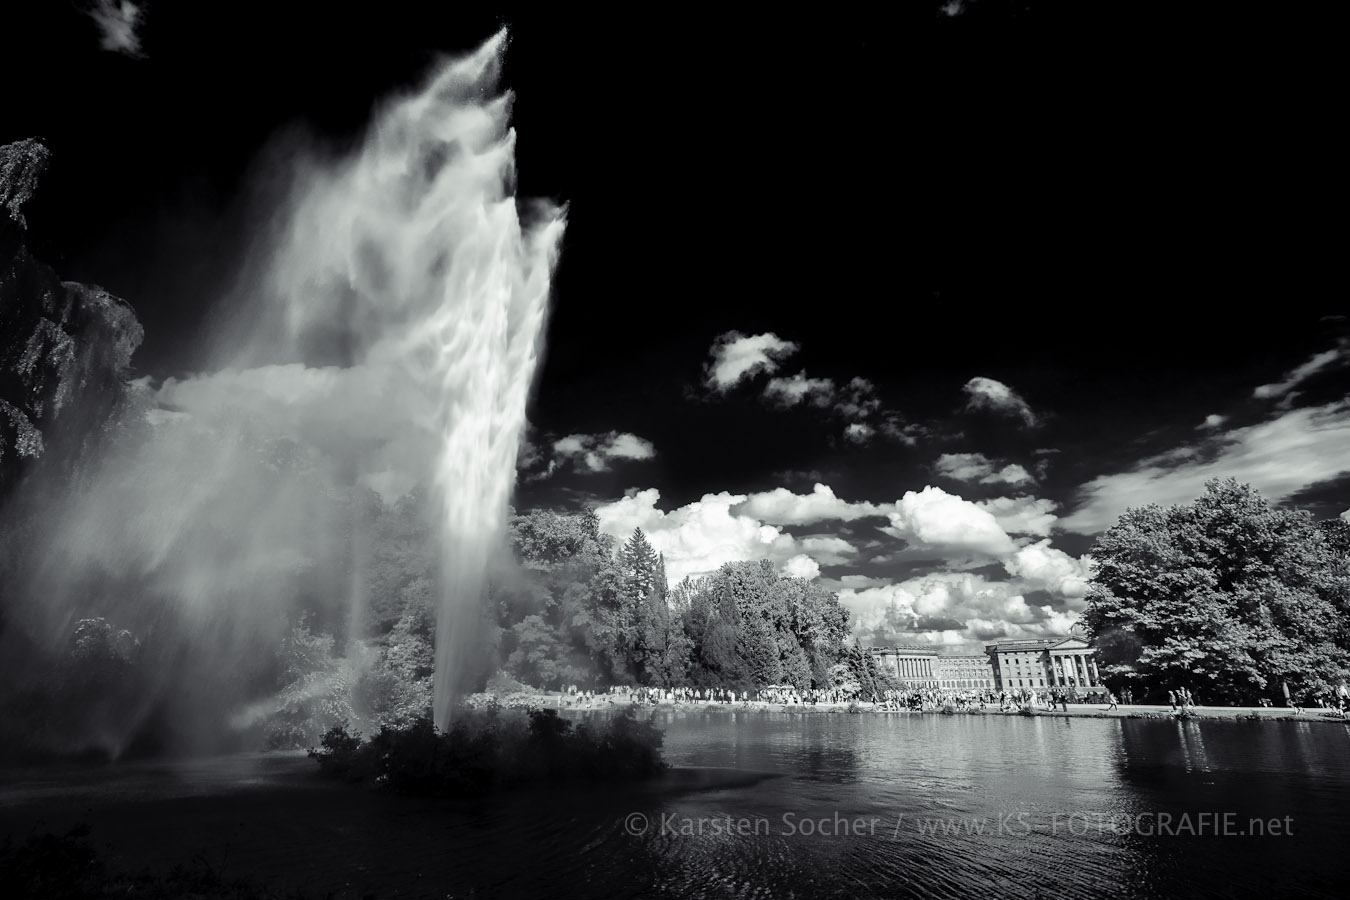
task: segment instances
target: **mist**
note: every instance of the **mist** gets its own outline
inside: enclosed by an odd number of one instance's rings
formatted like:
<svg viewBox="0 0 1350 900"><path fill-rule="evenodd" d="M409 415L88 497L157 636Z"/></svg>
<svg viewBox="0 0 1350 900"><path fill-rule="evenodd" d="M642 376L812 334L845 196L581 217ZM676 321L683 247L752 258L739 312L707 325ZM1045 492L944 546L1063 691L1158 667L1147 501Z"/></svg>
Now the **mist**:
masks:
<svg viewBox="0 0 1350 900"><path fill-rule="evenodd" d="M78 487L39 483L28 490L45 501L34 531L41 541L9 613L26 644L59 656L89 619L101 619L118 648L145 648L135 681L80 720L75 734L53 729L54 750L97 746L116 757L148 730L168 729L176 749L203 751L237 744L267 711L277 682L277 650L299 622L333 637L341 663L325 677L354 680L371 659L362 568L369 560L372 497L385 506L412 492L421 495L432 545L435 634L434 714L437 725L448 726L469 669L489 566L499 557L529 397L541 353L552 275L564 226L564 211L543 202L524 204L514 196L515 134L509 125L512 96L498 87L506 34L501 31L469 56L441 61L420 88L378 107L365 137L346 152L292 135L267 151L268 166L285 164L282 185L252 244L198 372L159 383L137 382L132 426L106 445Z"/></svg>

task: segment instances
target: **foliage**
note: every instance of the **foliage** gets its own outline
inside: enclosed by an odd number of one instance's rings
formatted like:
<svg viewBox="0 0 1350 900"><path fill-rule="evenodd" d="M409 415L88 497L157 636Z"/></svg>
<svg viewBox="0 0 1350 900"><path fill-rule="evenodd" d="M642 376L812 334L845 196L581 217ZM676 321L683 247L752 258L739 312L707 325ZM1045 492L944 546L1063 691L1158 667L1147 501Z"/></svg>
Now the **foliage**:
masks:
<svg viewBox="0 0 1350 900"><path fill-rule="evenodd" d="M631 707L595 724L591 720L575 725L552 710L507 711L493 708L463 713L446 732L438 731L429 718L421 718L402 728L384 727L367 742L338 725L325 734L319 748L309 750L325 776L370 784L398 793L437 796L475 795L532 781L587 778L636 778L654 775L668 768L660 757L663 735L650 719L640 719Z"/></svg>
<svg viewBox="0 0 1350 900"><path fill-rule="evenodd" d="M267 746L272 749L301 748L313 742L313 738L337 725L351 722L357 717L351 701L353 680L346 661L335 656L333 636L313 634L305 623L295 625L284 640L281 655L284 662L283 686L276 698L276 707L271 716L266 731Z"/></svg>
<svg viewBox="0 0 1350 900"><path fill-rule="evenodd" d="M1156 505L1128 510L1092 547L1094 566L1084 621L1100 647L1106 676L1118 683L1135 684L1157 696L1172 687L1186 686L1210 702L1246 702L1276 692L1284 682L1300 697L1331 693L1350 663L1350 572L1337 542L1340 528L1319 528L1306 512L1274 508L1252 488L1230 479L1209 481L1204 495L1192 503L1164 509Z"/></svg>

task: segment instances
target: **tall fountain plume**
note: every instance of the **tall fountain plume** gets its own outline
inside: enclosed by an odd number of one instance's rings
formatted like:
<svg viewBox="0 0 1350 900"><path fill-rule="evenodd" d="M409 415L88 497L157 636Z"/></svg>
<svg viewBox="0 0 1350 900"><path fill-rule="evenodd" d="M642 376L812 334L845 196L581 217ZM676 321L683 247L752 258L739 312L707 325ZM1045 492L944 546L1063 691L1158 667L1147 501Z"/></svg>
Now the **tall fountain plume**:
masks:
<svg viewBox="0 0 1350 900"><path fill-rule="evenodd" d="M470 56L446 64L421 92L385 110L358 156L312 186L298 206L288 246L279 257L280 296L287 298L287 328L298 345L340 316L347 322L344 338L358 365L380 374L380 381L404 396L398 402L431 439L426 471L415 447L391 448L413 459L382 459L368 469L371 478L402 474L434 486L441 545L441 592L437 612L434 712L437 726L447 726L485 591L488 560L502 535L547 313L551 276L563 228L562 211L537 205L526 228L514 195L515 133L508 125L512 95L496 90L506 36L502 31Z"/></svg>

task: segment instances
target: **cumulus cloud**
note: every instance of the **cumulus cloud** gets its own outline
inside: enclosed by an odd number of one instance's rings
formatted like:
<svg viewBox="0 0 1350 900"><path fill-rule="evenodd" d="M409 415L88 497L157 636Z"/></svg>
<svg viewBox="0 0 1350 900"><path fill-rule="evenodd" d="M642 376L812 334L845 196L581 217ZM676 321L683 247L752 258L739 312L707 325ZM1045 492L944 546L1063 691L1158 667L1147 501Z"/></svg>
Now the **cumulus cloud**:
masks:
<svg viewBox="0 0 1350 900"><path fill-rule="evenodd" d="M865 423L855 422L847 426L844 431L844 437L852 443L863 444L867 443L875 434L875 429Z"/></svg>
<svg viewBox="0 0 1350 900"><path fill-rule="evenodd" d="M1219 414L1210 414L1204 419L1199 428L1204 429L1212 429L1217 428L1222 425L1227 421L1227 417Z"/></svg>
<svg viewBox="0 0 1350 900"><path fill-rule="evenodd" d="M1019 578L1030 587L1063 597L1078 599L1085 595L1090 574L1090 558L1077 559L1062 551L1049 546L1049 539L1019 549L1003 563L1009 574Z"/></svg>
<svg viewBox="0 0 1350 900"><path fill-rule="evenodd" d="M711 358L705 367L705 383L708 388L719 393L725 393L740 383L760 373L771 373L777 370L779 363L800 349L796 343L781 339L772 333L746 336L735 331L731 331L717 337L710 350Z"/></svg>
<svg viewBox="0 0 1350 900"><path fill-rule="evenodd" d="M550 473L564 462L571 462L578 471L593 473L609 471L614 460L646 460L655 457L655 451L651 442L630 433L613 431L601 434L575 434L566 436L553 443L554 461L550 468Z"/></svg>
<svg viewBox="0 0 1350 900"><path fill-rule="evenodd" d="M929 432L923 426L907 423L898 412L884 409L873 383L862 377L855 377L840 386L831 378L811 378L802 370L790 376L779 376L769 379L764 388L763 399L782 410L805 405L830 412L845 422L843 437L851 443L866 444L879 434L897 442L912 446ZM795 343L777 357L760 347L766 337L778 340L772 335L762 335L755 338L735 338L742 343L756 341L727 354L726 374L718 375L719 348L730 335L723 335L714 347L714 362L708 368L708 386L716 390L727 390L717 386L724 381L734 384L758 371L772 371L781 357L797 349Z"/></svg>
<svg viewBox="0 0 1350 900"><path fill-rule="evenodd" d="M750 494L745 501L734 508L732 513L748 515L772 524L789 525L800 525L829 520L853 521L864 517L885 515L893 508L893 504L875 504L867 501L851 502L840 499L829 486L817 482L810 494L797 494L782 487L766 492Z"/></svg>
<svg viewBox="0 0 1350 900"><path fill-rule="evenodd" d="M820 565L813 559L803 553L789 558L783 566L783 572L789 577L812 580L818 577L820 573Z"/></svg>
<svg viewBox="0 0 1350 900"><path fill-rule="evenodd" d="M930 431L926 426L915 423L905 423L898 414L887 413L880 423L880 430L883 435L907 446L915 446L921 438L929 437Z"/></svg>
<svg viewBox="0 0 1350 900"><path fill-rule="evenodd" d="M977 652L981 642L1002 639L1029 639L1065 636L1083 604L1078 600L1060 600L1057 604L1028 604L1024 586L1014 581L992 581L978 574L945 572L915 577L895 584L859 589L845 588L838 593L842 604L849 610L854 633L866 644L930 644L964 648L969 652Z"/></svg>
<svg viewBox="0 0 1350 900"><path fill-rule="evenodd" d="M789 377L776 377L769 380L764 391L764 398L781 407L794 407L804 401L818 407L829 407L833 401L835 386L832 380L827 378L809 378L804 371Z"/></svg>
<svg viewBox="0 0 1350 900"><path fill-rule="evenodd" d="M919 643L969 647L990 638L1064 635L1082 606L1090 559L1077 559L1053 547L1045 537L1054 519L1052 501L1034 498L1001 498L977 504L930 486L890 504L842 501L828 486L818 483L809 495L779 489L752 495L710 494L674 510L661 510L657 489L642 490L596 508L603 531L624 540L639 526L664 558L671 581L710 574L727 561L770 559L785 575L821 579L852 610L855 634L869 643ZM888 521L882 532L905 541L909 550L872 557L868 564L902 560L918 551L925 559L942 558L944 569L893 582L856 571L860 561L859 546L834 533L795 534L783 528L828 521L852 521L882 514ZM967 563L982 560L1002 567L1006 578L990 576L991 565L975 570ZM856 569L837 578L823 578L821 568L830 566ZM1042 538L1034 543L1015 543L1009 532Z"/></svg>
<svg viewBox="0 0 1350 900"><path fill-rule="evenodd" d="M1111 526L1125 509L1154 503L1166 506L1190 502L1203 493L1206 480L1231 477L1254 486L1269 500L1277 502L1315 484L1334 479L1350 470L1350 460L1344 449L1350 446L1350 400L1332 404L1288 411L1266 422L1231 430L1214 438L1211 444L1179 447L1142 461L1127 471L1099 476L1080 488L1078 508L1059 522L1061 528L1090 535Z"/></svg>
<svg viewBox="0 0 1350 900"><path fill-rule="evenodd" d="M1034 478L1019 464L1008 464L999 469L998 464L979 453L956 453L941 455L935 463L938 473L958 481L986 484L1004 483L1015 486L1032 482Z"/></svg>
<svg viewBox="0 0 1350 900"><path fill-rule="evenodd" d="M981 554L1001 558L1013 552L1016 546L990 512L973 503L929 485L920 492L909 491L897 502L895 510L888 514L891 525L885 532L905 540L915 547L934 551L947 556L966 554Z"/></svg>
<svg viewBox="0 0 1350 900"><path fill-rule="evenodd" d="M688 576L697 577L710 574L727 561L768 559L783 567L796 557L807 556L818 564L835 564L856 557L856 548L841 538L825 535L800 538L749 515L733 513L733 509L748 500L747 496L727 493L707 494L700 499L668 512L656 507L660 497L658 489L646 489L596 508L602 530L622 540L627 539L635 528L641 527L653 547L664 556L668 576L673 584ZM793 565L800 569L806 563L799 561Z"/></svg>
<svg viewBox="0 0 1350 900"><path fill-rule="evenodd" d="M139 5L128 0L96 0L85 12L93 20L99 31L101 48L107 51L120 53L130 56L141 56L141 48L139 30L143 17L143 11Z"/></svg>
<svg viewBox="0 0 1350 900"><path fill-rule="evenodd" d="M850 420L861 420L871 416L880 410L881 402L876 396L875 387L869 380L861 377L854 377L839 392L835 407L836 412Z"/></svg>
<svg viewBox="0 0 1350 900"><path fill-rule="evenodd" d="M1034 427L1039 424L1039 419L1025 400L1006 384L987 377L974 377L962 388L969 398L965 407L970 410L988 410L1020 419L1026 427Z"/></svg>
<svg viewBox="0 0 1350 900"><path fill-rule="evenodd" d="M1278 398L1287 395L1298 385L1326 369L1350 359L1350 343L1343 342L1336 347L1315 355L1299 366L1288 372L1283 380L1277 383L1261 385L1254 389L1253 396L1262 399Z"/></svg>
<svg viewBox="0 0 1350 900"><path fill-rule="evenodd" d="M1015 498L1000 497L976 502L977 506L991 514L1002 529L1009 534L1021 534L1048 537L1057 518L1053 511L1058 504L1051 500L1027 496Z"/></svg>

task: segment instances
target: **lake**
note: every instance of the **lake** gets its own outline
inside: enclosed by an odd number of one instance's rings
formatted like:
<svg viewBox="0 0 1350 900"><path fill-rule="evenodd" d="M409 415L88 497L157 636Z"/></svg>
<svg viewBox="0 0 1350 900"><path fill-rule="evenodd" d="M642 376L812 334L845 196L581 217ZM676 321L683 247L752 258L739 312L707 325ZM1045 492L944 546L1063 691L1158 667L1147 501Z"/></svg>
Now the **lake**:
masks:
<svg viewBox="0 0 1350 900"><path fill-rule="evenodd" d="M386 796L318 780L303 756L265 755L10 772L0 787L0 830L17 836L86 821L109 862L130 868L169 866L198 856L222 872L344 897L968 897L976 895L1036 898L1341 896L1345 836L1350 827L1350 729L1340 723L1191 721L959 715L782 713L717 708L659 711L673 777L640 787L576 786L518 792L483 802L448 803Z"/></svg>

